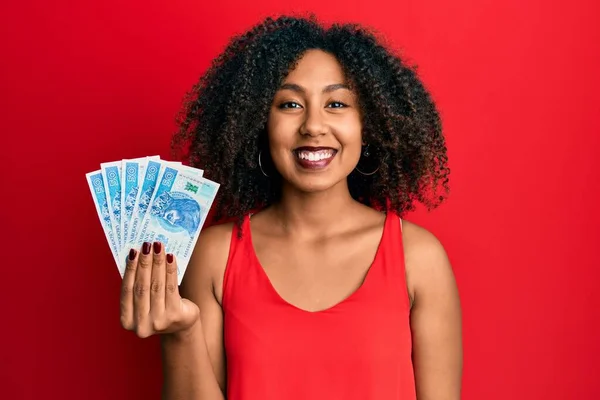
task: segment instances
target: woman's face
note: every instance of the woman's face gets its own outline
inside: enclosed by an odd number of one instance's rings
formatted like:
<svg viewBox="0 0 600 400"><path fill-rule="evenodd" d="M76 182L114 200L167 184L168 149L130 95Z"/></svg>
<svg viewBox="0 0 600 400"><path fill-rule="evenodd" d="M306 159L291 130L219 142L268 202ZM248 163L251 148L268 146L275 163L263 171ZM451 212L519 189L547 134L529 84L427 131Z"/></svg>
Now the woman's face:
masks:
<svg viewBox="0 0 600 400"><path fill-rule="evenodd" d="M356 94L349 90L341 67L334 56L319 50L309 50L302 58L295 69L291 71L275 95L270 111L268 122L268 132L270 152L274 165L287 183L302 191L313 192L325 190L346 179L358 163L361 154L362 136L361 116Z"/></svg>

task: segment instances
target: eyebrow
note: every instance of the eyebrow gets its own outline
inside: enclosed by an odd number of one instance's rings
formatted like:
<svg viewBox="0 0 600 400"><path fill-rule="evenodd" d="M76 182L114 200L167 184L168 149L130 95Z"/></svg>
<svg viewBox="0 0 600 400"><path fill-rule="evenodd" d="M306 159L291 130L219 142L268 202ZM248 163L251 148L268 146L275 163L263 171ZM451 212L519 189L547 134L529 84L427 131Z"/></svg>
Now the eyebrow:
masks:
<svg viewBox="0 0 600 400"><path fill-rule="evenodd" d="M322 91L324 93L329 93L341 89L351 90L349 86L345 84L341 83L332 84L325 87ZM290 90L301 93L305 93L306 91L302 86L295 84L291 83L287 83L280 86L279 90Z"/></svg>

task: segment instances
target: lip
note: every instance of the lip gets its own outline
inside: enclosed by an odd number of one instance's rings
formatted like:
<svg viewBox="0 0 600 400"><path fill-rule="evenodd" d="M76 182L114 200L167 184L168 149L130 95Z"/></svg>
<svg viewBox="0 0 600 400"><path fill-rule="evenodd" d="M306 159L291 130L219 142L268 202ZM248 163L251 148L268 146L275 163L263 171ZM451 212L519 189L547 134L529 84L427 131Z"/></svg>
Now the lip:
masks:
<svg viewBox="0 0 600 400"><path fill-rule="evenodd" d="M321 147L307 146L303 146L295 149L293 151L296 162L299 166L305 169L312 170L319 170L323 169L328 166L335 157L337 153L337 149L330 147ZM322 151L323 150L330 150L333 152L332 156L326 159L318 160L314 160L302 159L298 156L300 152L305 151L312 151L310 152Z"/></svg>

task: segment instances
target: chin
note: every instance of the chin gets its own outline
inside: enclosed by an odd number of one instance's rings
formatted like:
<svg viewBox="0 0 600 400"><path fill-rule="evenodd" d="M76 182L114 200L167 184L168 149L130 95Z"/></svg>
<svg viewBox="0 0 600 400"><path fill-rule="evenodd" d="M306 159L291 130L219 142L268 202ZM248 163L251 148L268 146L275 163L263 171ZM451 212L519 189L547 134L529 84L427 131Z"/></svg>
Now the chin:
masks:
<svg viewBox="0 0 600 400"><path fill-rule="evenodd" d="M314 193L325 192L332 189L341 184L345 184L346 180L346 176L341 177L337 179L330 177L323 176L319 177L308 177L304 176L302 177L297 177L287 182L290 186L301 192L308 193Z"/></svg>

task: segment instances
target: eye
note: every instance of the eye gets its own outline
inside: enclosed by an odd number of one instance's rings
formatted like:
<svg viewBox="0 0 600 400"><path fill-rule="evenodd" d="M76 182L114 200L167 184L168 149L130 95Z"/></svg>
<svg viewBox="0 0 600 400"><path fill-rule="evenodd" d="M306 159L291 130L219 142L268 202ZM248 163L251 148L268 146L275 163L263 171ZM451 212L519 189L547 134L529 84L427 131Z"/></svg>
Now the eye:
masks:
<svg viewBox="0 0 600 400"><path fill-rule="evenodd" d="M281 109L286 109L301 108L301 107L298 103L294 102L286 102L279 105L280 110Z"/></svg>
<svg viewBox="0 0 600 400"><path fill-rule="evenodd" d="M347 104L338 101L334 101L328 104L331 108L343 108L347 107Z"/></svg>

